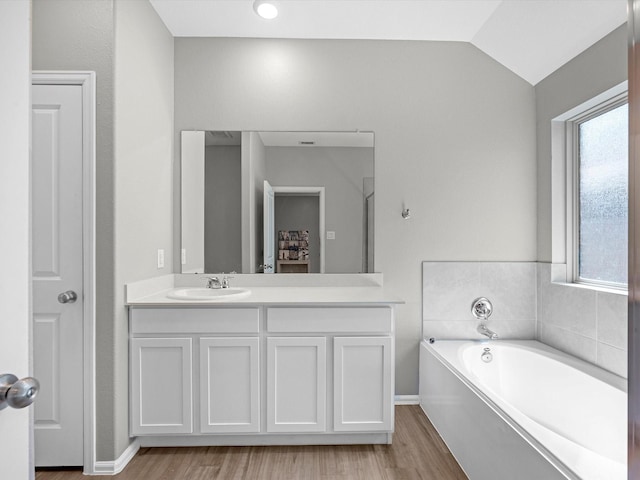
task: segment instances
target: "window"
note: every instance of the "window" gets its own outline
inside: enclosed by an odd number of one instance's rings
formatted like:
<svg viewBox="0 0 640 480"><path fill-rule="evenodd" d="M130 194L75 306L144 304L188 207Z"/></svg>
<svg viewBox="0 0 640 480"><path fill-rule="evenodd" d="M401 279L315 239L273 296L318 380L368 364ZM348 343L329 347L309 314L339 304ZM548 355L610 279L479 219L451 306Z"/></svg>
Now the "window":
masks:
<svg viewBox="0 0 640 480"><path fill-rule="evenodd" d="M573 161L570 180L574 184L567 189L572 197L568 199L573 222L568 237L574 282L626 289L628 256L627 248L628 238L628 105L625 93L582 113L568 122L572 139L571 146Z"/></svg>

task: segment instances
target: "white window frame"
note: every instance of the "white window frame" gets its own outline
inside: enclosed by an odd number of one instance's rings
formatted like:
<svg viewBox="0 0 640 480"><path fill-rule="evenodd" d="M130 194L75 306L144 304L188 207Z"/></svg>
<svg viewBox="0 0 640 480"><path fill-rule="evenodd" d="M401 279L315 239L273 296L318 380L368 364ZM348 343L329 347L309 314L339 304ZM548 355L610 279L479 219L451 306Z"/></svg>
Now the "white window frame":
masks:
<svg viewBox="0 0 640 480"><path fill-rule="evenodd" d="M580 124L616 108L628 102L628 86L626 81L552 120L552 228L553 232L552 259L553 263L566 263L567 282L575 284L611 290L627 291L627 284L586 279L579 277L579 148L579 130Z"/></svg>

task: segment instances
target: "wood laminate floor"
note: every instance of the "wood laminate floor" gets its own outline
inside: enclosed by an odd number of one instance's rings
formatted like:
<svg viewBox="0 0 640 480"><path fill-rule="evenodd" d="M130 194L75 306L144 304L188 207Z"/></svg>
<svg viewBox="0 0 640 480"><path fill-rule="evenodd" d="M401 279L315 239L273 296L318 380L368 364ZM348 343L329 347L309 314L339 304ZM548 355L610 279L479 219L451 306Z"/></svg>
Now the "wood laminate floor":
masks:
<svg viewBox="0 0 640 480"><path fill-rule="evenodd" d="M139 480L342 480L350 479L363 480L463 480L467 478L419 406L396 406L396 423L393 445L322 446L216 447L142 448L121 474L114 476L84 477L80 471L64 471L40 470L36 472L36 480L84 480L88 479Z"/></svg>

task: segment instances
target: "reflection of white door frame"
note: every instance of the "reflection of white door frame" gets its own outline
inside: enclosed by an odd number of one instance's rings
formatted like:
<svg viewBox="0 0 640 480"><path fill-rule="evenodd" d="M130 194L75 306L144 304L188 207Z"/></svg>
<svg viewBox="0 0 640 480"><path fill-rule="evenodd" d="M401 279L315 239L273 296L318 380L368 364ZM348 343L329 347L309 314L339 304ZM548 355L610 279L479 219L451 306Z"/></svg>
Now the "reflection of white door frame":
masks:
<svg viewBox="0 0 640 480"><path fill-rule="evenodd" d="M286 186L273 186L273 191L275 195L282 194L316 195L319 197L319 225L320 247L320 273L325 273L325 221L325 187Z"/></svg>
<svg viewBox="0 0 640 480"><path fill-rule="evenodd" d="M375 192L373 192L367 196L365 200L365 215L364 215L366 226L364 244L364 250L367 254L363 256L364 269L363 267L363 273L374 273L374 227L375 229L374 220L374 210Z"/></svg>
<svg viewBox="0 0 640 480"><path fill-rule="evenodd" d="M84 474L96 474L95 427L95 274L95 169L95 161L96 157L95 140L96 117L95 113L96 99L96 72L36 72L32 76L32 84L63 85L78 85L82 86L83 146L83 271L84 309L83 313L84 389Z"/></svg>
<svg viewBox="0 0 640 480"><path fill-rule="evenodd" d="M263 273L268 274L272 274L276 272L275 253L275 215L274 190L268 181L264 179L263 196L263 257Z"/></svg>

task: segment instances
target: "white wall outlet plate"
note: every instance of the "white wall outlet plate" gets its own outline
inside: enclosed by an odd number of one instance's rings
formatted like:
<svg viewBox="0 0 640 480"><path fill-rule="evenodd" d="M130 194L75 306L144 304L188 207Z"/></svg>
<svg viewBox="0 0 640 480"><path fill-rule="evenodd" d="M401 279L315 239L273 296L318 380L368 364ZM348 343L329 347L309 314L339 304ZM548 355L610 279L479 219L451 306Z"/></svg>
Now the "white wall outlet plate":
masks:
<svg viewBox="0 0 640 480"><path fill-rule="evenodd" d="M326 234L326 239L329 240L335 240L335 231L327 231Z"/></svg>
<svg viewBox="0 0 640 480"><path fill-rule="evenodd" d="M181 264L184 265L187 263L187 256L186 249L182 248L184 249L181 249Z"/></svg>
<svg viewBox="0 0 640 480"><path fill-rule="evenodd" d="M159 269L164 268L165 261L164 254L164 249L158 249L157 252L157 268Z"/></svg>

